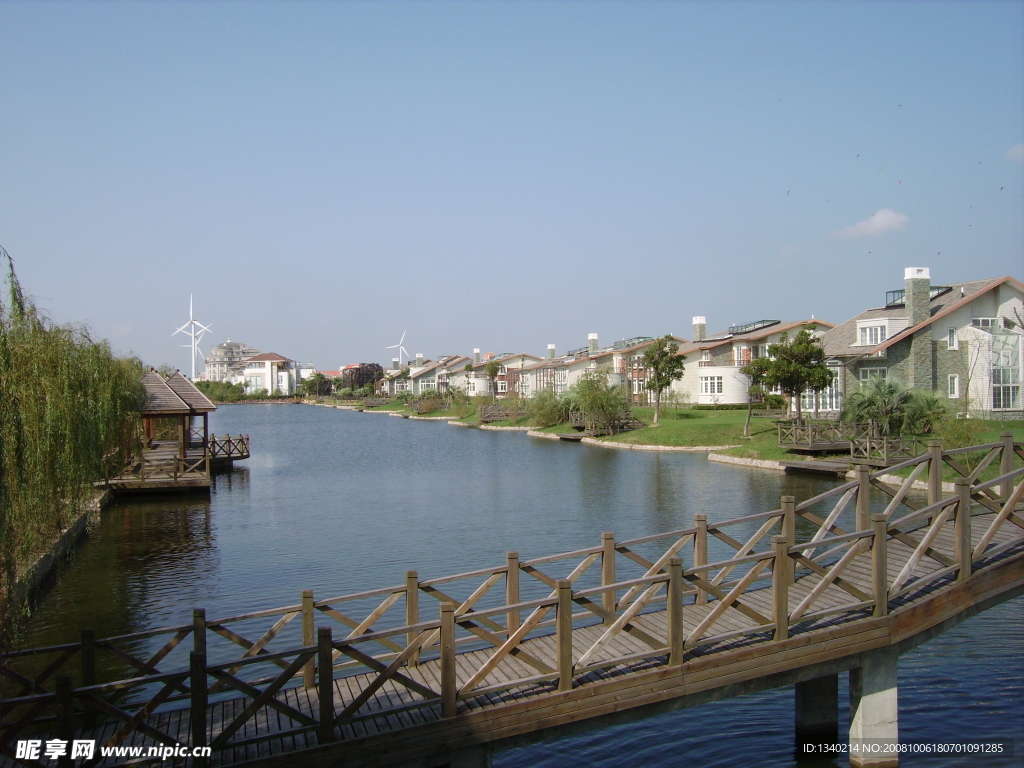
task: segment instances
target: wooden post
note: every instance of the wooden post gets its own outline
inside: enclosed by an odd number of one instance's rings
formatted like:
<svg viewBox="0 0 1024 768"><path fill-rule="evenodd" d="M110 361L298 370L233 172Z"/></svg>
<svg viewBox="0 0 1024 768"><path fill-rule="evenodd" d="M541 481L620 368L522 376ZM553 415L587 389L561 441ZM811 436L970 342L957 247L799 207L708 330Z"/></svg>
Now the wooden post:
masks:
<svg viewBox="0 0 1024 768"><path fill-rule="evenodd" d="M556 583L557 596L556 633L556 646L558 681L558 692L568 691L572 689L573 675L572 642L572 611L571 582L566 579L559 579Z"/></svg>
<svg viewBox="0 0 1024 768"><path fill-rule="evenodd" d="M85 687L95 685L96 681L95 648L95 634L93 629L81 629L81 686ZM84 728L94 728L96 723L95 711L84 700L82 704Z"/></svg>
<svg viewBox="0 0 1024 768"><path fill-rule="evenodd" d="M333 653L332 630L328 625L317 629L318 640L317 644L319 713L318 734L319 743L324 744L334 741L334 696L333 673Z"/></svg>
<svg viewBox="0 0 1024 768"><path fill-rule="evenodd" d="M457 692L454 613L456 605L446 602L440 605L440 656L441 678L442 708L442 717L451 717L456 714L457 698Z"/></svg>
<svg viewBox="0 0 1024 768"><path fill-rule="evenodd" d="M872 541L872 587L874 603L873 616L878 617L887 616L888 590L887 551L887 521L885 516L879 512L871 516L872 525L874 533Z"/></svg>
<svg viewBox="0 0 1024 768"><path fill-rule="evenodd" d="M602 585L607 586L616 582L615 545L614 533L605 531L601 533L602 555ZM617 595L615 589L602 593L602 605L605 610L611 613L616 613ZM609 624L614 623L614 619L606 618L604 623Z"/></svg>
<svg viewBox="0 0 1024 768"><path fill-rule="evenodd" d="M929 463L928 484L928 504L931 505L942 499L942 442L939 440L928 440Z"/></svg>
<svg viewBox="0 0 1024 768"><path fill-rule="evenodd" d="M960 477L955 479L958 501L955 511L954 526L955 552L955 558L959 566L957 580L961 581L970 577L972 572L972 544L971 521L971 484L967 478Z"/></svg>
<svg viewBox="0 0 1024 768"><path fill-rule="evenodd" d="M519 552L509 551L506 555L506 605L514 605L520 602L519 581ZM507 624L508 636L511 636L520 625L520 612L516 610L509 610L507 616Z"/></svg>
<svg viewBox="0 0 1024 768"><path fill-rule="evenodd" d="M795 497L791 496L781 496L781 507L783 511L782 526L782 533L786 538L789 546L795 545ZM789 569L790 582L793 582L795 578L795 568L791 567ZM791 566L796 564L791 562Z"/></svg>
<svg viewBox="0 0 1024 768"><path fill-rule="evenodd" d="M190 707L191 747L207 746L207 692L206 657L205 652L193 650L190 654ZM193 758L193 766L206 766L208 758Z"/></svg>
<svg viewBox="0 0 1024 768"><path fill-rule="evenodd" d="M683 662L684 629L683 622L683 590L682 563L680 558L674 557L669 559L668 566L669 579L667 597L668 601L667 610L667 637L669 649L669 657L668 662L670 666L680 666Z"/></svg>
<svg viewBox="0 0 1024 768"><path fill-rule="evenodd" d="M55 734L57 738L67 743L67 748L64 755L58 758L57 762L58 768L71 768L73 762L70 757L71 744L73 737L73 684L70 675L61 674L56 677L56 722Z"/></svg>
<svg viewBox="0 0 1024 768"><path fill-rule="evenodd" d="M870 468L866 465L861 464L856 467L858 485L858 489L856 507L856 530L861 531L870 530Z"/></svg>
<svg viewBox="0 0 1024 768"><path fill-rule="evenodd" d="M772 584L773 596L773 617L775 624L774 640L784 640L789 637L788 591L790 580L789 569L788 541L784 535L774 535L772 541L775 555L774 559Z"/></svg>
<svg viewBox="0 0 1024 768"><path fill-rule="evenodd" d="M1000 475L1004 475L1013 471L1014 455L1014 446L1013 433L1007 431L999 434L1003 441L1003 445L1000 463ZM1004 503L1008 500L1014 489L1012 480L1007 480L1002 483L1001 491L1002 499Z"/></svg>
<svg viewBox="0 0 1024 768"><path fill-rule="evenodd" d="M314 629L315 622L313 590L307 589L302 591L301 609L302 631L302 642L304 647L313 646L315 642ZM304 667L303 676L305 689L315 688L315 662L311 659Z"/></svg>
<svg viewBox="0 0 1024 768"><path fill-rule="evenodd" d="M694 542L693 564L695 568L707 564L708 542L707 517L704 513L694 514L694 526L696 530ZM701 605L708 603L708 597L706 592L698 586L694 604ZM703 579L707 579L707 572L699 572L698 576Z"/></svg>
<svg viewBox="0 0 1024 768"><path fill-rule="evenodd" d="M206 622L205 609L194 609L193 614L193 628L194 650L206 654Z"/></svg>
<svg viewBox="0 0 1024 768"><path fill-rule="evenodd" d="M418 595L419 589L418 574L417 570L407 570L406 575L406 625L411 626L419 623L419 606ZM418 664L420 654L418 649L408 658L407 665L412 668ZM419 633L411 630L407 635L407 645L413 645Z"/></svg>

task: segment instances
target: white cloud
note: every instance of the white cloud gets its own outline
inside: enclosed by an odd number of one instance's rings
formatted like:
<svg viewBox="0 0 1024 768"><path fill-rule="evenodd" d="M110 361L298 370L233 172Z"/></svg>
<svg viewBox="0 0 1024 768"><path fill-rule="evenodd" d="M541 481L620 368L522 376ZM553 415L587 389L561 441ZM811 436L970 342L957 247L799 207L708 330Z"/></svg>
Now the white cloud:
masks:
<svg viewBox="0 0 1024 768"><path fill-rule="evenodd" d="M1011 160L1022 163L1024 163L1024 143L1019 143L1009 149L1006 153L1006 157Z"/></svg>
<svg viewBox="0 0 1024 768"><path fill-rule="evenodd" d="M846 239L853 239L870 236L876 236L892 231L904 229L909 221L909 217L890 208L884 208L878 210L868 218L855 224L834 232L835 236Z"/></svg>

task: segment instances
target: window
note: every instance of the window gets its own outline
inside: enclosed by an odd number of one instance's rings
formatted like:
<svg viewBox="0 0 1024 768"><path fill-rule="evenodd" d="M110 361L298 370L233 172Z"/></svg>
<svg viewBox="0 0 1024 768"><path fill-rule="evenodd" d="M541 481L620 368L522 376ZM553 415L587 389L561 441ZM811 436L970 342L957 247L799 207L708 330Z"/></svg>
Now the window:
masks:
<svg viewBox="0 0 1024 768"><path fill-rule="evenodd" d="M861 368L858 372L858 377L861 382L867 382L873 379L886 379L886 368Z"/></svg>
<svg viewBox="0 0 1024 768"><path fill-rule="evenodd" d="M948 328L947 345L948 350L954 350L958 349L958 340L956 328Z"/></svg>
<svg viewBox="0 0 1024 768"><path fill-rule="evenodd" d="M886 339L886 326L881 325L875 326L859 327L858 342L858 346L873 346L879 344Z"/></svg>
<svg viewBox="0 0 1024 768"><path fill-rule="evenodd" d="M992 409L1016 409L1020 407L1020 374L1019 337L1014 334L996 334L993 339L992 352Z"/></svg>
<svg viewBox="0 0 1024 768"><path fill-rule="evenodd" d="M948 397L951 399L955 399L959 398L959 378L958 374L948 374Z"/></svg>
<svg viewBox="0 0 1024 768"><path fill-rule="evenodd" d="M974 327L992 330L997 329L1002 327L1002 322L1001 318L995 317L981 317L977 318L972 318L972 326Z"/></svg>
<svg viewBox="0 0 1024 768"><path fill-rule="evenodd" d="M711 352L708 350L703 350L701 360L704 362L709 362L711 359Z"/></svg>
<svg viewBox="0 0 1024 768"><path fill-rule="evenodd" d="M723 376L705 376L699 378L700 388L700 394L714 395L723 393Z"/></svg>

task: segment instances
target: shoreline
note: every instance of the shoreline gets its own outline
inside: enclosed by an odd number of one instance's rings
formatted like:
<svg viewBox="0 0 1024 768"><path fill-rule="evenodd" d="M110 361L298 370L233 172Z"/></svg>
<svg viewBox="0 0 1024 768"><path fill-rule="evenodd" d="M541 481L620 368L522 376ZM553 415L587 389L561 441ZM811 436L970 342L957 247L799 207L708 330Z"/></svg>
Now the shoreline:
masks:
<svg viewBox="0 0 1024 768"><path fill-rule="evenodd" d="M100 522L101 513L112 501L115 495L108 489L96 492L90 500L86 502L76 518L58 534L46 549L39 554L33 562L18 572L11 589L12 597L19 603L38 600L45 595L47 584L53 576L57 575L70 560L73 553L83 542L92 528Z"/></svg>

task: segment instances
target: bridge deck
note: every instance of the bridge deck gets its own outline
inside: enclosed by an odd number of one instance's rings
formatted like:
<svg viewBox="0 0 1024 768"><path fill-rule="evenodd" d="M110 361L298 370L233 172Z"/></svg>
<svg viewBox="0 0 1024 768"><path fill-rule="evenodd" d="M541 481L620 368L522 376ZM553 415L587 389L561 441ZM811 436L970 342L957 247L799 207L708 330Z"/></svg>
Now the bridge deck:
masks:
<svg viewBox="0 0 1024 768"><path fill-rule="evenodd" d="M424 703L403 712L373 713L424 700L402 685L387 681L363 707L361 715L339 728L342 741L382 735L442 720L440 702ZM296 723L282 713L265 707L249 720L231 740L251 743L213 754L210 765L231 765L317 746L316 732L275 737L276 733L295 729ZM513 703L538 701L555 690L555 683L545 681L482 694L459 701L459 713L491 709ZM861 608L793 626L792 635L812 634L802 653L809 658L837 641L833 634L818 631L864 621L870 616L870 609ZM665 656L623 663L575 677L577 687L665 665ZM251 698L239 697L210 703L207 721L211 740L252 702ZM183 744L190 743L190 722L188 709L179 709L153 715L149 723ZM770 644L771 631L713 642L688 651L688 657L708 657L720 651ZM279 691L276 699L314 719L318 711L317 689L298 686ZM377 675L373 673L335 679L335 711L341 711L356 698ZM484 683L499 685L525 679L537 671L510 655L488 677ZM868 552L854 557L843 573L848 583L871 592L871 556ZM457 655L457 678L460 688L495 650L489 648L462 652ZM433 658L403 671L408 677L434 690L441 688L440 661ZM552 667L557 665L554 633L526 640L521 648ZM646 654L651 647L622 632L608 643L607 658ZM915 550L900 541L889 542L888 573L890 581L896 577ZM606 627L599 623L573 629L574 663L581 651L596 642ZM667 631L665 609L639 615L632 624L656 636L664 637ZM688 634L716 607L716 599L704 605L685 605L683 626ZM849 593L831 584L824 592L818 608L840 608L857 602ZM810 575L799 576L788 592L791 611L811 592L818 579ZM761 613L771 616L771 589L763 588L744 593L743 602ZM719 626L726 630L748 630L758 627L752 619L735 611L724 614ZM93 738L104 744L123 724L111 721L93 731L76 733L76 738ZM953 523L946 523L933 544L938 550L949 551L953 543ZM904 609L924 600L946 582L940 582L903 601ZM978 543L993 514L974 516L974 544ZM938 569L923 559L913 573L920 577ZM1010 542L1017 534L1004 528L996 535L995 544ZM123 744L154 744L142 734L134 733ZM13 764L0 758L0 766ZM879 634L877 627L866 631Z"/></svg>

